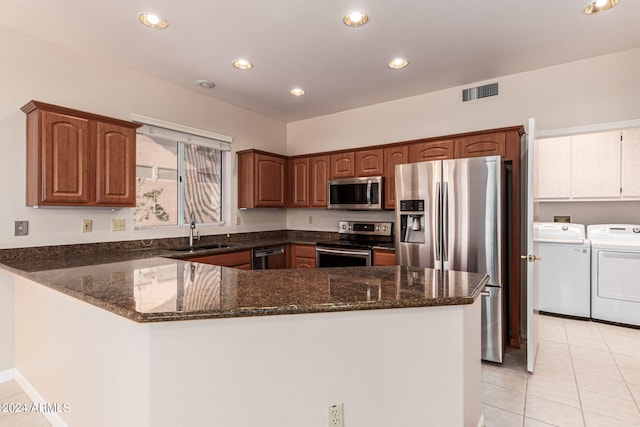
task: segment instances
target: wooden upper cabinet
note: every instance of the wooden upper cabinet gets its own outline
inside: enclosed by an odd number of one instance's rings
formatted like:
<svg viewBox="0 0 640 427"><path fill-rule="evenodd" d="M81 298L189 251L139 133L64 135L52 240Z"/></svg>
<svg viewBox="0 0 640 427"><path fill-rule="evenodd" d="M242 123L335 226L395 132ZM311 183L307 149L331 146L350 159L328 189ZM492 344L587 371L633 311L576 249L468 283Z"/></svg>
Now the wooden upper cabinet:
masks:
<svg viewBox="0 0 640 427"><path fill-rule="evenodd" d="M136 138L135 129L128 128L108 123L96 122L96 202L101 205L121 205L136 206L136 181Z"/></svg>
<svg viewBox="0 0 640 427"><path fill-rule="evenodd" d="M388 147L384 149L384 174L385 180L384 184L385 188L384 199L385 197L384 206L385 209L395 209L395 165L408 163L408 155L409 149L407 145L398 145L396 146Z"/></svg>
<svg viewBox="0 0 640 427"><path fill-rule="evenodd" d="M35 101L31 101L21 108L27 115L27 149L26 206L90 206L135 207L135 190L136 186L135 171L135 129L141 125L129 122Z"/></svg>
<svg viewBox="0 0 640 427"><path fill-rule="evenodd" d="M409 152L408 154L410 163L434 160L450 159L454 158L454 140L436 140L434 141L416 142L409 144Z"/></svg>
<svg viewBox="0 0 640 427"><path fill-rule="evenodd" d="M455 158L463 158L485 156L498 155L505 156L506 154L505 144L506 136L505 132L496 132L476 135L472 135L455 139Z"/></svg>
<svg viewBox="0 0 640 427"><path fill-rule="evenodd" d="M34 183L28 183L28 198L34 203L27 203L33 206L62 203L79 204L89 203L92 198L91 176L92 172L90 154L91 144L88 120L48 111L43 111L41 117L41 128L35 133L40 133L41 137L38 144L34 143L27 151L36 172L39 168L40 178ZM39 152L41 157L37 159Z"/></svg>
<svg viewBox="0 0 640 427"><path fill-rule="evenodd" d="M321 156L314 156L309 158L310 179L309 180L309 203L310 207L328 207L328 184L330 169L330 155L323 155Z"/></svg>
<svg viewBox="0 0 640 427"><path fill-rule="evenodd" d="M238 159L238 208L251 208L270 207L281 208L285 207L286 183L286 157L257 150L246 150L237 153Z"/></svg>
<svg viewBox="0 0 640 427"><path fill-rule="evenodd" d="M303 158L298 158L290 159L288 163L288 172L289 178L288 197L288 207L309 207L309 195L310 191L309 181L310 177L309 160L308 156Z"/></svg>
<svg viewBox="0 0 640 427"><path fill-rule="evenodd" d="M330 175L331 179L340 178L351 178L356 176L355 159L355 152L342 152L344 153L330 154L330 169L331 173Z"/></svg>
<svg viewBox="0 0 640 427"><path fill-rule="evenodd" d="M374 176L382 176L384 173L384 149L370 149L368 150L360 150L355 152L355 176L359 177Z"/></svg>

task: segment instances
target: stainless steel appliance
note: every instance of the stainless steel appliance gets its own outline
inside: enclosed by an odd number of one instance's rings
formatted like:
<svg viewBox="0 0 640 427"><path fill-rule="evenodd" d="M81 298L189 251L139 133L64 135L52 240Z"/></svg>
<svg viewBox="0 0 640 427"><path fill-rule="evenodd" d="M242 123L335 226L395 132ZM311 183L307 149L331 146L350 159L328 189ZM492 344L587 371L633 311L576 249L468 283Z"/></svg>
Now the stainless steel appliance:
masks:
<svg viewBox="0 0 640 427"><path fill-rule="evenodd" d="M393 247L393 232L394 228L392 222L362 222L340 221L338 232L341 239L316 243L316 268L331 267L371 266L372 260L372 249L374 246Z"/></svg>
<svg viewBox="0 0 640 427"><path fill-rule="evenodd" d="M285 246L273 246L275 247L257 248L252 249L252 270L271 269L282 269L286 268L286 263Z"/></svg>
<svg viewBox="0 0 640 427"><path fill-rule="evenodd" d="M362 178L349 178L328 180L328 192L329 198L328 205L328 209L367 210L381 210L383 206L383 177L364 177Z"/></svg>
<svg viewBox="0 0 640 427"><path fill-rule="evenodd" d="M502 191L502 162L499 156L444 160L398 165L395 170L396 186L396 251L397 261L400 265L485 273L490 276L490 281L482 294L482 359L502 363L503 353L503 278L507 277L503 272L502 223L503 214Z"/></svg>

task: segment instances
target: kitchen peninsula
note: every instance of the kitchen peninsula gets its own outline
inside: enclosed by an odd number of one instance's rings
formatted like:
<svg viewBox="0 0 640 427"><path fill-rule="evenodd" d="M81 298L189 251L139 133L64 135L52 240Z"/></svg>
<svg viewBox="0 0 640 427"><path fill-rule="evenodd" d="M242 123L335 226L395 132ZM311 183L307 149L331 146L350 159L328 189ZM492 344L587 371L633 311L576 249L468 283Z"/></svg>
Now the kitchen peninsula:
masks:
<svg viewBox="0 0 640 427"><path fill-rule="evenodd" d="M396 267L368 267L291 270L244 271L134 252L130 258L84 264L76 259L72 266L49 264L44 270L25 263L5 266L15 285L15 339L16 379L41 395L46 402L69 403L70 411L53 415L54 424L74 426L164 426L187 425L264 426L326 426L328 405L343 402L346 425L386 426L390 425L415 426L429 425L480 426L480 293L489 278L479 274Z"/></svg>

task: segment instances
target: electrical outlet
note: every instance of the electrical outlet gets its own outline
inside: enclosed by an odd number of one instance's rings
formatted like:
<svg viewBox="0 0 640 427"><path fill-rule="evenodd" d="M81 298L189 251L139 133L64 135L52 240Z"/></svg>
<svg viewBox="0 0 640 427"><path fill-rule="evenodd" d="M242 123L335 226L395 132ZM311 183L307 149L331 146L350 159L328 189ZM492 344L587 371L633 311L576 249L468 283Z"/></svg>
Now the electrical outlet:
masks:
<svg viewBox="0 0 640 427"><path fill-rule="evenodd" d="M338 403L329 406L328 411L328 427L344 427L343 410L343 403Z"/></svg>
<svg viewBox="0 0 640 427"><path fill-rule="evenodd" d="M14 224L15 228L15 231L14 235L17 236L24 236L28 235L28 221L15 221Z"/></svg>
<svg viewBox="0 0 640 427"><path fill-rule="evenodd" d="M237 216L236 215L235 221L235 225L237 226L241 225L241 217Z"/></svg>
<svg viewBox="0 0 640 427"><path fill-rule="evenodd" d="M309 215L308 218L308 224L312 224L313 222L313 216Z"/></svg>
<svg viewBox="0 0 640 427"><path fill-rule="evenodd" d="M112 219L111 226L111 230L114 231L124 231L126 227L126 223L125 219Z"/></svg>
<svg viewBox="0 0 640 427"><path fill-rule="evenodd" d="M82 222L82 231L83 233L92 231L92 220L90 219L83 219Z"/></svg>

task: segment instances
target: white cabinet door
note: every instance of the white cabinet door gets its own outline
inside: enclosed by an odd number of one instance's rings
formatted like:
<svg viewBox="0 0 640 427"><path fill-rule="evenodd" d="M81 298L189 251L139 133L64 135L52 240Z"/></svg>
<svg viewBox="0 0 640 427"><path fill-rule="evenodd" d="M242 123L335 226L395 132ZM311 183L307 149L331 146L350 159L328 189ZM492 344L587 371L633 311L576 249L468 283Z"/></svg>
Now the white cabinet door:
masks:
<svg viewBox="0 0 640 427"><path fill-rule="evenodd" d="M623 131L622 150L622 172L621 176L622 184L622 198L640 198L640 128L631 128Z"/></svg>
<svg viewBox="0 0 640 427"><path fill-rule="evenodd" d="M535 141L535 150L536 154L534 159L535 183L535 199L568 199L571 195L571 136L554 138L540 139Z"/></svg>
<svg viewBox="0 0 640 427"><path fill-rule="evenodd" d="M620 151L620 131L612 131L592 134L573 136L571 154L572 197L585 199L610 198L620 198L620 174L621 170Z"/></svg>

